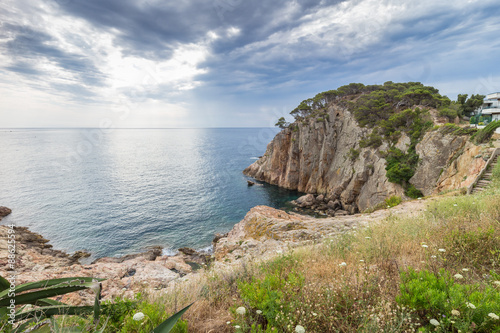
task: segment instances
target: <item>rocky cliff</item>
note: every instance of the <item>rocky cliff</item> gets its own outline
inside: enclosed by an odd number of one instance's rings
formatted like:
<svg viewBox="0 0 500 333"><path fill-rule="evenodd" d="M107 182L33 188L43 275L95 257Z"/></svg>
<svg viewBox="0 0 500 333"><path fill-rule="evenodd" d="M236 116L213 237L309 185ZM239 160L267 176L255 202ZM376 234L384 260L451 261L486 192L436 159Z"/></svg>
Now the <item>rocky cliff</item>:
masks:
<svg viewBox="0 0 500 333"><path fill-rule="evenodd" d="M281 131L269 144L265 153L261 158L244 170L244 174L259 180L282 187L308 193L324 194L326 201L339 199L344 210L354 213L358 210L362 211L371 206L375 205L391 195L404 196L404 191L401 186L388 181L385 168L386 162L381 153L388 148L386 143L376 149L359 147L359 141L369 130L358 125L353 115L346 107L331 103L326 109L328 116L321 121L310 119L305 122L298 122L295 130L288 128ZM403 147L407 145L404 138L400 140ZM352 156L353 150L359 152L359 156Z"/></svg>
<svg viewBox="0 0 500 333"><path fill-rule="evenodd" d="M386 175L386 152L392 145L403 152L407 151L411 144L410 137L403 132L395 143L391 144L384 140L379 147L360 147L360 139L367 137L371 131L370 126L360 127L347 103L330 103L323 109L326 113L322 118L312 117L299 121L284 129L268 144L265 154L258 160L244 170L244 174L259 180L282 187L323 196L324 205L340 202L335 209L355 213L381 203L387 198L394 195L405 197L405 189L400 185L389 181ZM462 133L449 133L439 130L428 130L421 138L415 149L420 158L409 183L413 185L425 195L429 195L436 191L460 188L466 185L465 179L472 181L475 172L481 169L482 161L473 158L481 150L468 141L469 136ZM431 117L436 125L436 117ZM461 157L465 152L467 157Z"/></svg>

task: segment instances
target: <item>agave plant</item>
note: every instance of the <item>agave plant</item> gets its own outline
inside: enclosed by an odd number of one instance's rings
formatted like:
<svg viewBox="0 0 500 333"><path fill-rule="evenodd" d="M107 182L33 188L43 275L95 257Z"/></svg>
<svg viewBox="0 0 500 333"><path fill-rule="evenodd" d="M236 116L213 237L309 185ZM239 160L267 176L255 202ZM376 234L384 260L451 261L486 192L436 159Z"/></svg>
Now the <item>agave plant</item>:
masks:
<svg viewBox="0 0 500 333"><path fill-rule="evenodd" d="M87 315L93 312L94 316L94 323L97 324L99 320L100 310L100 305L99 301L102 287L100 281L105 280L88 277L76 277L52 279L22 284L11 289L10 284L6 279L0 276L0 319L6 319L11 323L19 323L19 325L13 329L13 332L22 332L35 323L42 323L47 319L55 315ZM94 306L73 306L51 299L53 297L62 295L84 289L92 289L95 293ZM41 332L43 325L40 329L31 330L31 332ZM15 306L26 305L16 310ZM28 309L27 304L31 304L33 307ZM47 325L51 321L46 321ZM14 303L10 302L14 299Z"/></svg>
<svg viewBox="0 0 500 333"><path fill-rule="evenodd" d="M86 315L93 313L95 328L99 324L100 308L101 282L105 279L98 279L90 277L75 277L54 279L22 284L11 289L10 284L6 279L0 276L0 321L19 324L11 330L14 333L27 331L40 333L47 332L84 332L84 328L74 327L65 327L61 328L53 316L58 315ZM72 306L49 298L62 295L84 289L92 289L95 293L94 306ZM168 333L175 325L182 315L193 304L190 304L167 319L154 329L152 333ZM107 325L103 326L97 333L102 333ZM11 300L15 301L15 306L11 306ZM31 304L33 308L28 309L27 304ZM16 310L17 305L25 305Z"/></svg>

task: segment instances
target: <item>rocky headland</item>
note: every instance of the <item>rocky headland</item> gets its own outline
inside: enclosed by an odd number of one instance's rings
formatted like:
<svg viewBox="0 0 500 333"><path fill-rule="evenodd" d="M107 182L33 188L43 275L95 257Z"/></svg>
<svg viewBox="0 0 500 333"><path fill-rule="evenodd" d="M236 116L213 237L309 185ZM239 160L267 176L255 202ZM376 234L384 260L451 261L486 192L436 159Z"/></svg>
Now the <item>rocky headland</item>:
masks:
<svg viewBox="0 0 500 333"><path fill-rule="evenodd" d="M337 90L318 94L315 98L304 101L291 113L295 115L295 122L282 124L282 129L268 145L264 155L244 170L244 174L255 179L289 189L308 193L296 202L298 207L312 209L323 215L335 216L362 212L381 203L392 195L407 199L409 194L414 198L467 187L483 167L492 151L490 147L474 145L469 140L475 129L469 129L468 125L444 124L447 118L441 117L438 109L445 108L447 98L440 96L435 89L417 84L418 89L426 89L426 97L409 97L404 89L415 89L391 83L373 87L355 84L342 87ZM387 92L388 87L402 90L403 94L394 96ZM381 93L386 104L378 110L373 104L380 102ZM388 176L389 160L396 165Z"/></svg>

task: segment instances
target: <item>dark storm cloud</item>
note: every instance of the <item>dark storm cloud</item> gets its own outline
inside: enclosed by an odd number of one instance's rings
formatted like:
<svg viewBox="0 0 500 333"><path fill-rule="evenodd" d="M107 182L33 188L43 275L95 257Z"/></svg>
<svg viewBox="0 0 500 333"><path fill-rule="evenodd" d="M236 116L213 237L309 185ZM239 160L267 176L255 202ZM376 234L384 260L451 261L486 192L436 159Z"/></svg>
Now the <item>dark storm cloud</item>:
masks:
<svg viewBox="0 0 500 333"><path fill-rule="evenodd" d="M235 48L266 37L276 31L289 28L297 24L296 19L312 11L318 10L318 6L324 6L339 1L298 0L294 3L301 9L293 16L276 25L272 22L280 21L281 11L291 2L287 0L261 2L237 0L189 0L180 2L166 1L102 0L89 0L85 1L73 0L59 5L65 12L84 19L98 26L117 29L119 33L115 41L117 45L124 47L126 53L151 59L166 59L179 43L196 43L203 39L208 31L220 32L231 26L239 28L241 32L240 37L228 42L222 41L214 46L214 52L218 54L227 52Z"/></svg>
<svg viewBox="0 0 500 333"><path fill-rule="evenodd" d="M4 31L4 35L12 37L7 42L3 43L1 47L8 56L15 61L15 65L4 66L4 69L12 71L29 76L38 76L46 74L42 70L35 68L36 64L40 63L47 60L55 64L64 71L68 71L75 74L80 82L92 86L99 86L103 85L103 75L91 61L83 55L69 53L54 45L54 38L46 33L34 30L27 26L16 25L5 23L2 27Z"/></svg>

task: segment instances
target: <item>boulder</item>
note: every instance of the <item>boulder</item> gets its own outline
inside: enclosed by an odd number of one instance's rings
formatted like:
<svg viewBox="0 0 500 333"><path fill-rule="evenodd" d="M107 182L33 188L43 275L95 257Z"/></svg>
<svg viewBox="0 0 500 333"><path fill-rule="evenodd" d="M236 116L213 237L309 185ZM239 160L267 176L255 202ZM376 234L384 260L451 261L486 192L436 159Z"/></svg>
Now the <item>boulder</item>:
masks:
<svg viewBox="0 0 500 333"><path fill-rule="evenodd" d="M4 217L8 215L12 213L11 209L8 208L3 206L0 206L0 220L3 216Z"/></svg>
<svg viewBox="0 0 500 333"><path fill-rule="evenodd" d="M247 179L247 184L248 186L252 186L255 185L255 182L248 180Z"/></svg>
<svg viewBox="0 0 500 333"><path fill-rule="evenodd" d="M320 204L324 203L324 197L325 199L324 195L321 194L316 197L316 201L319 205Z"/></svg>
<svg viewBox="0 0 500 333"><path fill-rule="evenodd" d="M312 194L307 194L303 196L302 196L297 199L296 200L297 205L300 207L308 207L313 205L315 201L314 195Z"/></svg>
<svg viewBox="0 0 500 333"><path fill-rule="evenodd" d="M335 211L335 216L342 216L349 215L349 212L348 212L344 210L339 210Z"/></svg>

